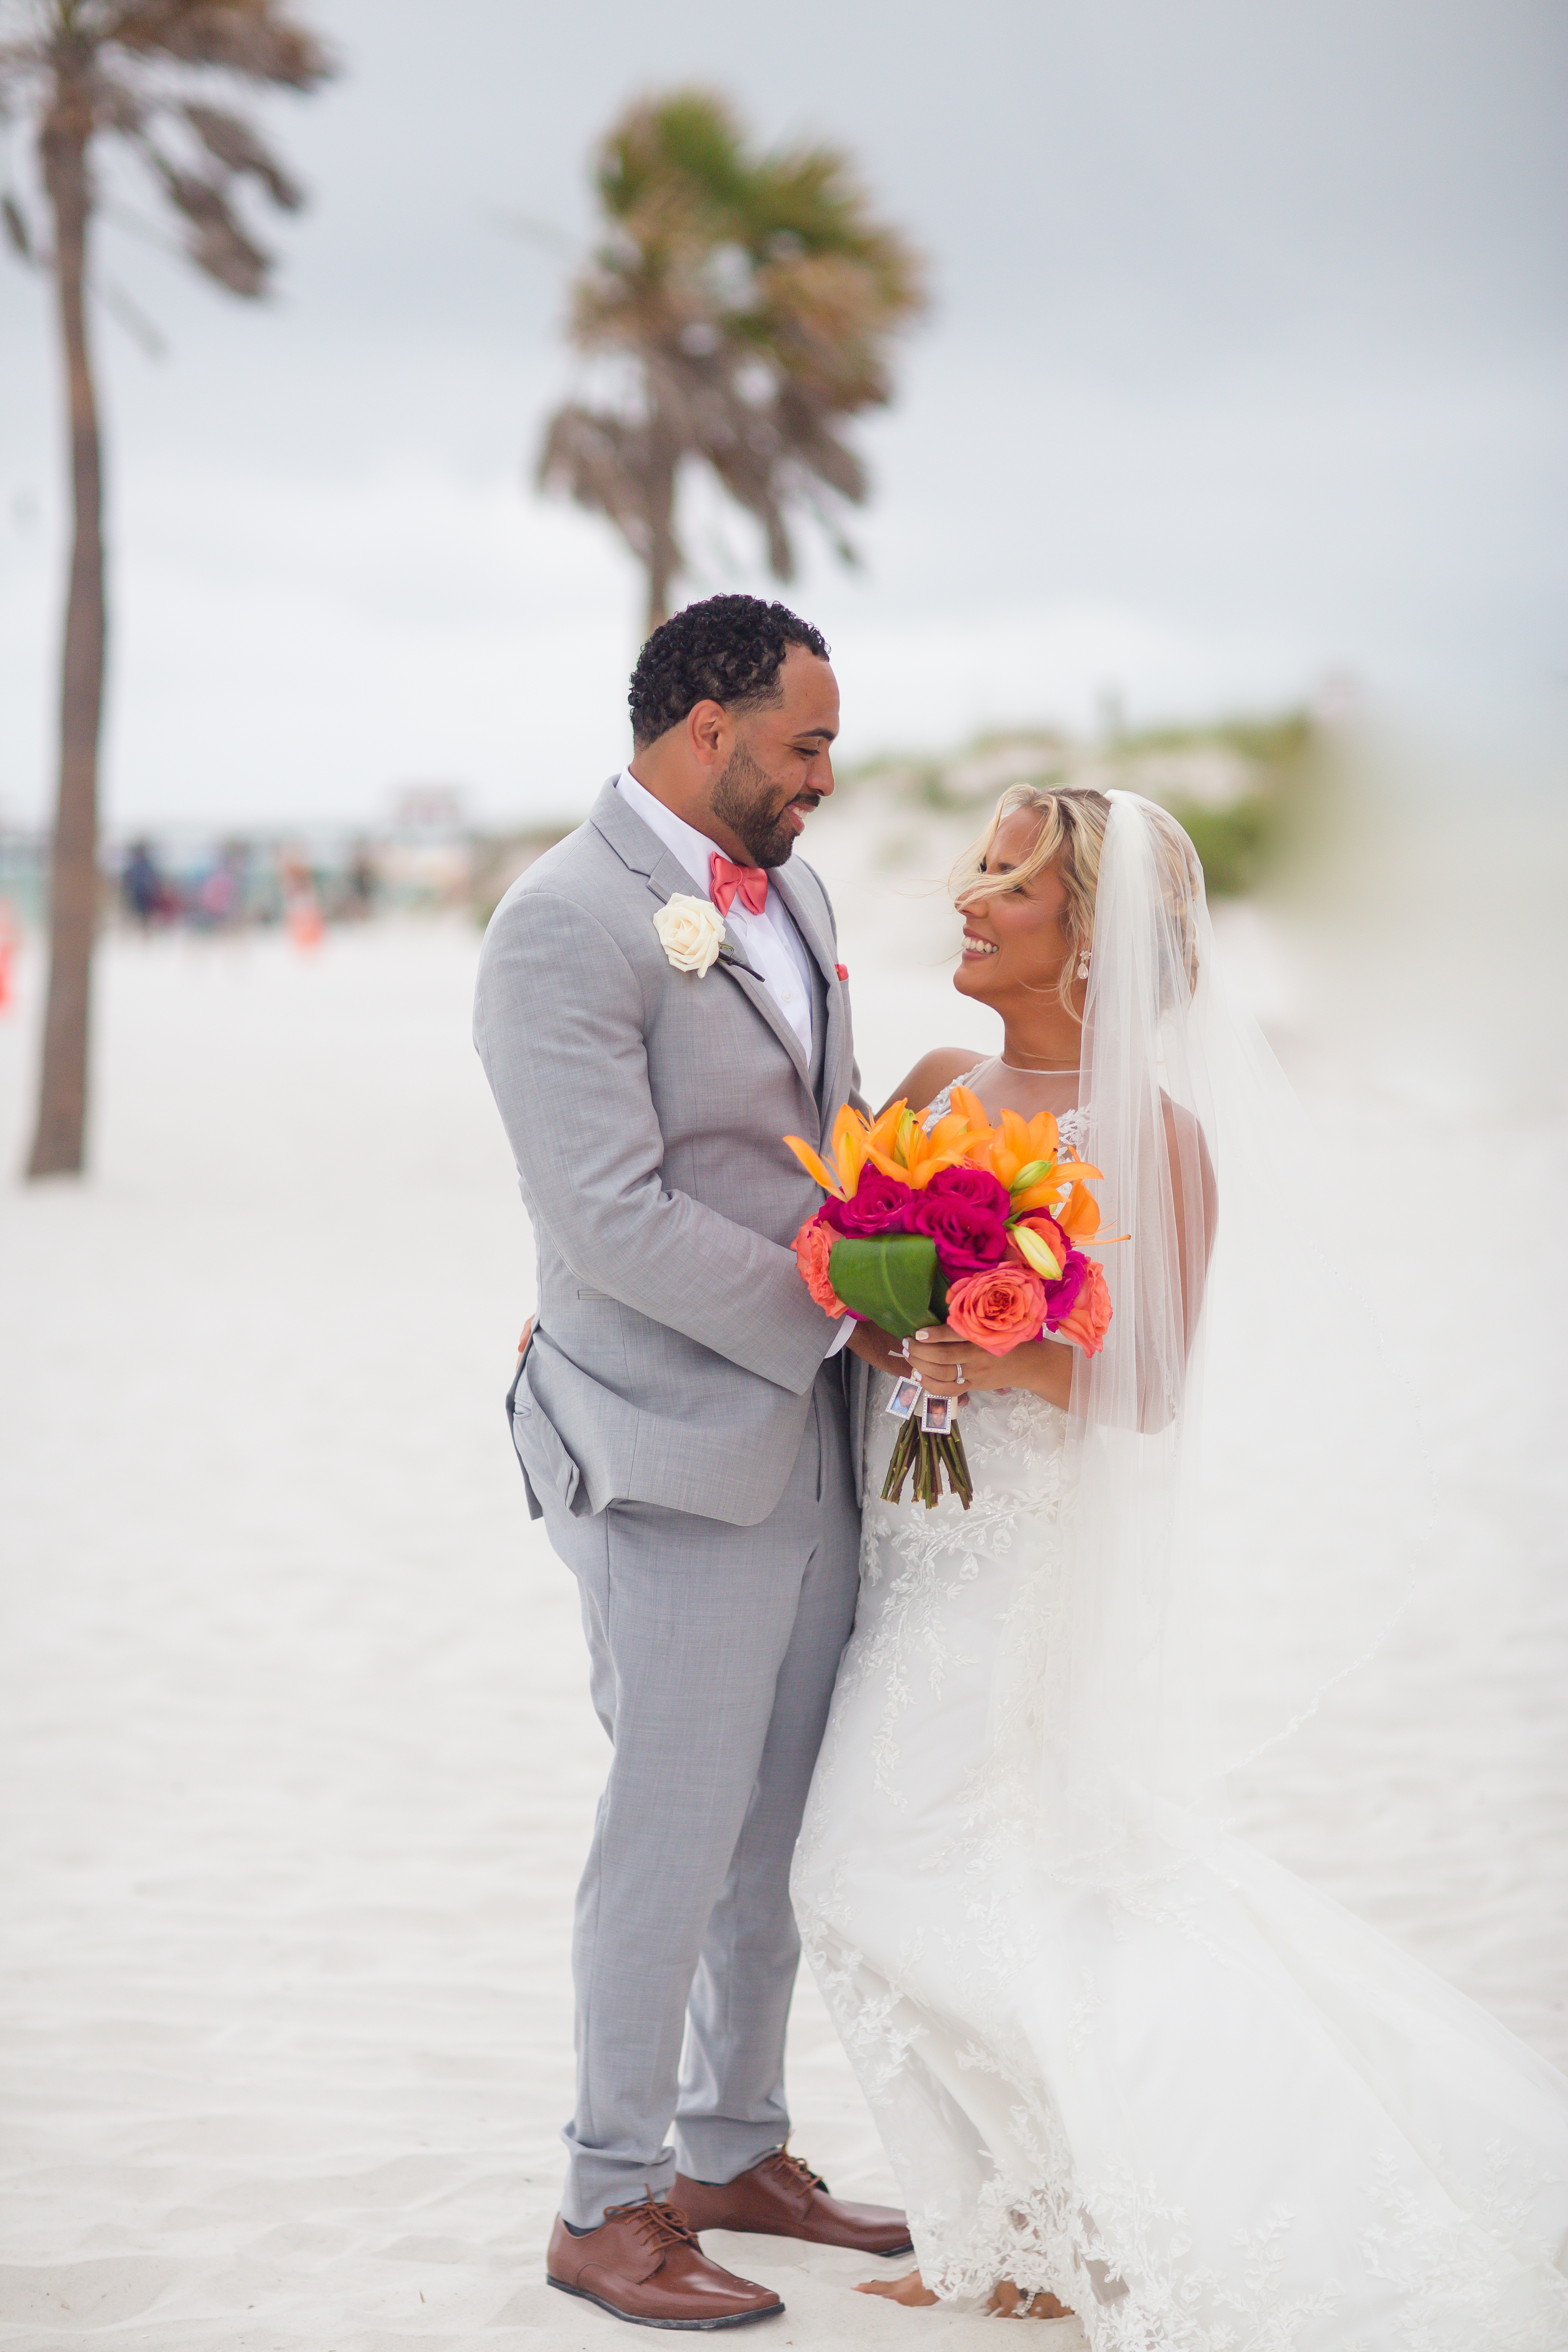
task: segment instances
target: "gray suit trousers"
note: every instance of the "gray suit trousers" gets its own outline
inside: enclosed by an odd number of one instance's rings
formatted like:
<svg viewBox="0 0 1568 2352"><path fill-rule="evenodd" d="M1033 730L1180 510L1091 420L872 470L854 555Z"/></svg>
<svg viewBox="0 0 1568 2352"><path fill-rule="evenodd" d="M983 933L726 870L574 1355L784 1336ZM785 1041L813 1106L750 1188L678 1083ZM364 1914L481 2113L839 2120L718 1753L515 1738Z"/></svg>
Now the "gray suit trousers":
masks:
<svg viewBox="0 0 1568 2352"><path fill-rule="evenodd" d="M572 2156L562 2212L578 2229L597 2225L606 2206L668 2190L678 2167L693 2179L728 2181L788 2135L782 2072L785 2027L800 1948L787 1892L791 1858L856 1599L859 1535L841 1364L833 1361L817 1375L801 1447L779 1503L758 1525L742 1527L638 1502L615 1501L598 1514L574 1514L549 1487L541 1494L551 1542L577 1577L591 1660L593 1701L615 1750L577 1901L574 1946L577 2067L577 2111L563 2135Z"/></svg>

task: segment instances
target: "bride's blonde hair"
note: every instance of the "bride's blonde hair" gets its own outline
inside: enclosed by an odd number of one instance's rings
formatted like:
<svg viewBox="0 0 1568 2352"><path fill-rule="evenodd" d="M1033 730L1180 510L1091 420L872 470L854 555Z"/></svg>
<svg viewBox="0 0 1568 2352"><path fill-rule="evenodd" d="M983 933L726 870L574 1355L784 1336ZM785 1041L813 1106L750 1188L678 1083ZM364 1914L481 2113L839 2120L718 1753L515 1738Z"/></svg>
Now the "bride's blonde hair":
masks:
<svg viewBox="0 0 1568 2352"><path fill-rule="evenodd" d="M955 906L1001 894L1028 882L1048 868L1055 871L1067 897L1060 922L1068 949L1056 992L1063 1007L1078 1018L1071 993L1079 961L1091 950L1100 856L1111 804L1106 794L1089 787L1052 788L1020 782L1005 790L984 833L963 853L950 876L949 888ZM1202 866L1190 838L1169 813L1151 803L1149 814L1160 878L1188 990L1195 984L1198 964L1196 911L1205 898ZM1001 824L1019 810L1038 814L1041 824L1029 856L1005 874L988 875L983 867ZM1163 973L1160 993L1165 996L1174 974Z"/></svg>

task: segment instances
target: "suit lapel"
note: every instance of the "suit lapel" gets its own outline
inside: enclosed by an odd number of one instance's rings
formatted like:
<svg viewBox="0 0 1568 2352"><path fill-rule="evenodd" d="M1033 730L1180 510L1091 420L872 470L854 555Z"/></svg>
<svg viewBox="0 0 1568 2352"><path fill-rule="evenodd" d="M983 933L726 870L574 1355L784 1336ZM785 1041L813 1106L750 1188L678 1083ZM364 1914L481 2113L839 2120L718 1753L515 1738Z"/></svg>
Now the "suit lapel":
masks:
<svg viewBox="0 0 1568 2352"><path fill-rule="evenodd" d="M786 866L773 869L769 877L770 887L778 892L810 952L821 970L826 981L831 984L837 979L837 967L831 941L800 885L790 873Z"/></svg>
<svg viewBox="0 0 1568 2352"><path fill-rule="evenodd" d="M784 1015L765 983L747 971L725 959L720 967L759 1013L785 1048L795 1066L808 1097L815 1101L808 1055L792 1024ZM728 929L725 937L734 945L737 956L742 952Z"/></svg>
<svg viewBox="0 0 1568 2352"><path fill-rule="evenodd" d="M840 1089L838 1076L847 1040L847 1000L834 952L834 941L800 882L789 875L787 867L780 867L770 876L770 887L778 890L809 951L821 970L825 984L826 1025L820 1078L821 1095L819 1109L825 1127L848 1090L847 1081Z"/></svg>
<svg viewBox="0 0 1568 2352"><path fill-rule="evenodd" d="M651 895L662 905L675 895L704 896L700 884L626 803L612 778L603 789L589 819L630 869L645 877ZM743 949L728 925L724 937L730 952L706 977L710 980L718 970L747 998L788 1053L800 1076L808 1098L815 1100L808 1055L792 1024L783 1014L765 984L743 967ZM821 961L805 920L798 917L804 937ZM786 895L785 903L795 913L795 898Z"/></svg>

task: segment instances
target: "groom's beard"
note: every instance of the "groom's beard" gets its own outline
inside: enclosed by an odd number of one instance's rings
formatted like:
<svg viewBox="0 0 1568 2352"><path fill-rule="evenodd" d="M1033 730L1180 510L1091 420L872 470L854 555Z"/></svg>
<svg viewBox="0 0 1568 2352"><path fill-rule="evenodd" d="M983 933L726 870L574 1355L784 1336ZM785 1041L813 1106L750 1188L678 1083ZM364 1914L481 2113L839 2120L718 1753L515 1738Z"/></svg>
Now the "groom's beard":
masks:
<svg viewBox="0 0 1568 2352"><path fill-rule="evenodd" d="M796 803L808 814L816 808L822 795L809 791L795 792L773 779L739 742L714 787L710 804L712 814L722 821L744 845L752 863L763 868L774 868L790 859L797 836L784 812Z"/></svg>

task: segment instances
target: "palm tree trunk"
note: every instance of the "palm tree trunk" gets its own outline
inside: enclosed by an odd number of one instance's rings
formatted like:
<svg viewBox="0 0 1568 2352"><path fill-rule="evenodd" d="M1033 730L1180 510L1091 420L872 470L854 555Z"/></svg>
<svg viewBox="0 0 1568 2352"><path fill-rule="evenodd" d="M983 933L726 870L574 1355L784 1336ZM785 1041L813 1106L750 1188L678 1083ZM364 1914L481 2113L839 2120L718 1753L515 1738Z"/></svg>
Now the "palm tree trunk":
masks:
<svg viewBox="0 0 1568 2352"><path fill-rule="evenodd" d="M61 681L59 767L51 881L50 957L37 1125L27 1171L30 1178L81 1172L86 1114L91 961L97 913L97 775L105 655L100 443L85 315L86 248L90 202L87 160L92 121L86 93L61 75L42 135L43 174L54 217L56 271L70 419L73 544L65 616Z"/></svg>
<svg viewBox="0 0 1568 2352"><path fill-rule="evenodd" d="M669 617L670 592L679 565L673 520L679 446L656 412L649 436L647 488L650 538L647 565L648 579L647 634L650 635Z"/></svg>

